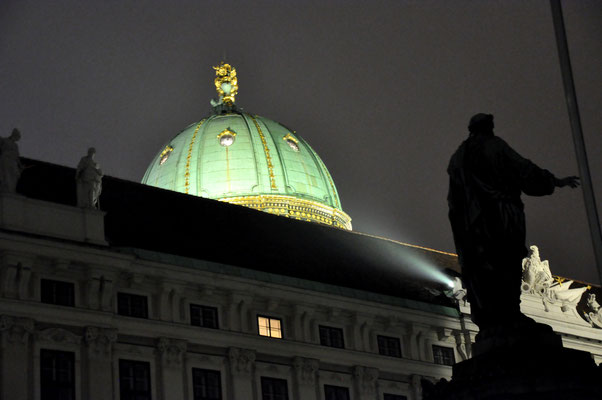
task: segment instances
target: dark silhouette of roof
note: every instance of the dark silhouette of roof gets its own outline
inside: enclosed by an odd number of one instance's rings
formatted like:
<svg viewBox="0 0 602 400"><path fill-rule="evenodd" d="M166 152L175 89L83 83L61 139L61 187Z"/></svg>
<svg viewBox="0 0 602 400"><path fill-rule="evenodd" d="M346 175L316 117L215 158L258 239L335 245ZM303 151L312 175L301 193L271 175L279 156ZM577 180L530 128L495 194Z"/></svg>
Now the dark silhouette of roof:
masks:
<svg viewBox="0 0 602 400"><path fill-rule="evenodd" d="M318 224L281 217L235 205L161 189L112 177L105 176L99 203L101 210L105 211L105 234L110 246L135 248L227 264L249 269L408 299L454 307L448 297L424 288L442 290L447 289L444 284L428 278L430 269L455 274L458 269L457 259L454 255L411 246L385 239ZM75 169L30 159L23 158L21 162L28 167L23 173L17 189L18 193L32 198L76 206Z"/></svg>

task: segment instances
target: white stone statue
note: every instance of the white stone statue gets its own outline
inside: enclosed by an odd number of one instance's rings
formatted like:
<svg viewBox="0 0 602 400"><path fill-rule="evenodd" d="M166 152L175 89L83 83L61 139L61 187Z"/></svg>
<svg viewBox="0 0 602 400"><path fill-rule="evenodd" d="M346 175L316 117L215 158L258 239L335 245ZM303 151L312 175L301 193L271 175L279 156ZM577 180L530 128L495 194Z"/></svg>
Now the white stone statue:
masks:
<svg viewBox="0 0 602 400"><path fill-rule="evenodd" d="M599 304L596 300L596 296L594 293L590 293L588 297L587 304L586 303L587 310L584 314L586 320L590 323L592 327L602 328L602 309Z"/></svg>
<svg viewBox="0 0 602 400"><path fill-rule="evenodd" d="M453 281L452 297L460 304L466 306L467 304L467 291L463 286L462 280L458 277L455 277Z"/></svg>
<svg viewBox="0 0 602 400"><path fill-rule="evenodd" d="M549 267L549 262L546 260L542 261L539 254L538 247L533 244L530 248L530 252L529 257L523 259L522 263L523 275L522 280L523 278L522 290L526 292L537 293L544 293L554 282L554 280Z"/></svg>
<svg viewBox="0 0 602 400"><path fill-rule="evenodd" d="M530 248L530 254L528 258L523 259L523 281L521 287L522 291L534 294L541 296L545 310L549 311L548 304L556 304L560 306L562 311L566 312L570 309L575 309L587 287L571 289L572 281L555 280L550 271L548 260L541 261L537 246L533 245Z"/></svg>
<svg viewBox="0 0 602 400"><path fill-rule="evenodd" d="M20 131L16 127L8 138L0 138L0 192L4 192L15 193L18 180L19 180L23 168L20 161L18 145L17 144L21 137Z"/></svg>
<svg viewBox="0 0 602 400"><path fill-rule="evenodd" d="M81 158L76 171L77 193L77 206L85 208L98 208L98 201L102 188L102 180L103 174L98 163L95 160L96 149L90 147L87 155Z"/></svg>

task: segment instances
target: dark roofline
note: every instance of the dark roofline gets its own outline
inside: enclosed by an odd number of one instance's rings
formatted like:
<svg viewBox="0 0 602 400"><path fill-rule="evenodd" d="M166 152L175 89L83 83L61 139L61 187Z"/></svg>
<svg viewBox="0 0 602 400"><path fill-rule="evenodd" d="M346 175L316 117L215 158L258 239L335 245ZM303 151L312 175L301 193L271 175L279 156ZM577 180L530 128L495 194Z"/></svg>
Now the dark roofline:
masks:
<svg viewBox="0 0 602 400"><path fill-rule="evenodd" d="M458 271L457 257L450 254L404 244L390 240L307 222L277 216L235 205L161 189L112 177L104 176L103 191L100 200L100 208L106 212L105 223L106 237L111 246L136 248L225 264L328 284L454 307L446 296L434 296L426 287L442 290L444 285L426 278L425 270L429 264L433 269ZM19 193L32 198L75 206L75 169L31 159L22 159L23 164L29 167L24 171L17 189Z"/></svg>

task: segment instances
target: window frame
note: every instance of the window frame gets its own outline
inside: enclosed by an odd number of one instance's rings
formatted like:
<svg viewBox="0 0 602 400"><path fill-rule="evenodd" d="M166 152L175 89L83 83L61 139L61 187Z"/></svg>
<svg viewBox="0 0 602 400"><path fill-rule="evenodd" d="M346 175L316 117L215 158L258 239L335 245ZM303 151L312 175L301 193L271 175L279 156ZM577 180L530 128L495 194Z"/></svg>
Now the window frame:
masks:
<svg viewBox="0 0 602 400"><path fill-rule="evenodd" d="M75 307L76 303L76 287L74 282L47 278L40 278L40 302L45 304L49 304L62 306L69 307ZM54 292L55 301L45 301L44 296L44 292L45 282L55 284L65 285L71 289L70 298L70 303L68 304L63 303L56 301L56 294ZM56 292L56 285L54 291Z"/></svg>
<svg viewBox="0 0 602 400"><path fill-rule="evenodd" d="M378 351L379 355L398 358L403 358L402 343L401 338L397 337L382 335L377 335L376 338ZM385 340L385 341L389 342L394 341L397 345L398 355L388 352L384 351L385 348L381 347L381 339ZM388 344L385 349L391 349Z"/></svg>
<svg viewBox="0 0 602 400"><path fill-rule="evenodd" d="M221 370L216 370L204 368L192 367L191 372L192 381L191 379L192 389L192 400L221 400L224 398L224 394L222 385ZM195 372L208 372L217 375L219 386L218 384L219 393L218 397L212 397L214 398L197 396L196 390L197 386L195 382L196 378Z"/></svg>
<svg viewBox="0 0 602 400"><path fill-rule="evenodd" d="M284 339L284 335L283 320L282 318L275 317L263 314L257 314L256 318L257 326L257 331L259 336L272 338L277 339ZM280 336L272 336L271 333L272 330L271 323L272 320L276 320L279 321L280 327ZM261 331L259 322L259 318L264 318L268 320L269 326L267 327L268 331L268 334L266 335L261 334Z"/></svg>
<svg viewBox="0 0 602 400"><path fill-rule="evenodd" d="M348 387L335 385L324 384L324 399L327 400L331 400L326 396L328 396L327 392L327 388L331 389L330 388L338 390L340 389L344 389L346 394L346 399L342 399L338 398L338 394L336 394L336 399L334 400L350 400L351 398L350 391Z"/></svg>
<svg viewBox="0 0 602 400"><path fill-rule="evenodd" d="M383 393L383 400L408 400L408 398L406 395L389 393Z"/></svg>
<svg viewBox="0 0 602 400"><path fill-rule="evenodd" d="M40 390L40 400L51 399L55 397L48 393L48 389L63 390L68 387L71 391L73 400L77 399L77 380L76 369L77 361L75 352L63 350L46 348L40 348L39 353L39 368ZM45 381L44 376L44 354L48 354L51 353L65 355L69 355L71 364L70 369L71 381L68 386L64 384L52 384L48 387L44 388Z"/></svg>
<svg viewBox="0 0 602 400"><path fill-rule="evenodd" d="M127 292L117 291L116 312L118 315L128 317L134 318L149 319L150 312L149 301L149 295ZM145 298L145 304L144 308L145 314L146 315L142 316L121 313L120 303L121 304L120 298L123 296L130 296L140 298ZM131 310L131 303L130 308Z"/></svg>
<svg viewBox="0 0 602 400"><path fill-rule="evenodd" d="M453 347L447 346L442 346L437 344L433 344L431 348L432 353L433 357L433 362L438 365L451 366L453 366L456 362L455 351ZM441 349L448 353L451 357L451 364L444 361L448 358L442 353L443 358L442 356L441 360L444 362L438 362L439 357L436 356L436 352L435 349Z"/></svg>
<svg viewBox="0 0 602 400"><path fill-rule="evenodd" d="M261 400L289 400L289 393L288 380L283 378L261 376L260 378L261 396ZM279 399L272 396L266 398L265 384L268 382L282 384L284 384L283 390L284 388L284 398Z"/></svg>
<svg viewBox="0 0 602 400"><path fill-rule="evenodd" d="M218 307L210 306L194 303L189 303L189 315L190 325L194 326L212 329L219 329L220 324L219 323L219 311ZM214 317L215 322L215 326L209 326L203 325L204 321L203 314L204 310L210 310L214 312L215 318ZM200 319L199 317L200 324L193 323L193 308L198 308L200 311Z"/></svg>
<svg viewBox="0 0 602 400"><path fill-rule="evenodd" d="M326 325L318 325L318 335L319 341L322 346L334 348L345 349L345 338L344 329L342 328ZM334 344L330 335L334 332L340 333L341 346L334 345ZM329 333L327 334L329 343L324 343L322 339L323 339L322 331Z"/></svg>
<svg viewBox="0 0 602 400"><path fill-rule="evenodd" d="M152 373L152 367L149 361L140 360L124 358L117 358L117 371L118 381L116 389L118 390L120 400L128 400L132 395L136 398L145 393L140 393L136 390L128 396L124 396L124 392L122 390L122 382L123 378L122 371L122 364L128 363L140 365L144 364L147 368L148 378L148 388L147 392L148 396L148 400L152 400L153 396Z"/></svg>

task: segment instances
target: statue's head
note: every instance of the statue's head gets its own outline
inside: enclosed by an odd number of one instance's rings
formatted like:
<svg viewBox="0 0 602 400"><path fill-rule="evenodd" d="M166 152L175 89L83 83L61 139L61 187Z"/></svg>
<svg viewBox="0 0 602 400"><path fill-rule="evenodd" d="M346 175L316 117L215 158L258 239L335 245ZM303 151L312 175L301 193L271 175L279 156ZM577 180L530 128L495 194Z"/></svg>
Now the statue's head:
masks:
<svg viewBox="0 0 602 400"><path fill-rule="evenodd" d="M539 257L539 251L537 246L535 245L531 245L529 248L532 256L537 257Z"/></svg>
<svg viewBox="0 0 602 400"><path fill-rule="evenodd" d="M88 150L88 156L93 157L96 153L96 149L94 147L90 147Z"/></svg>
<svg viewBox="0 0 602 400"><path fill-rule="evenodd" d="M494 122L493 123L494 116L491 114L478 113L472 117L469 122L468 129L471 134L493 134Z"/></svg>
<svg viewBox="0 0 602 400"><path fill-rule="evenodd" d="M21 136L20 131L16 128L14 128L11 134L10 138L11 138L15 141L16 141L20 140Z"/></svg>

